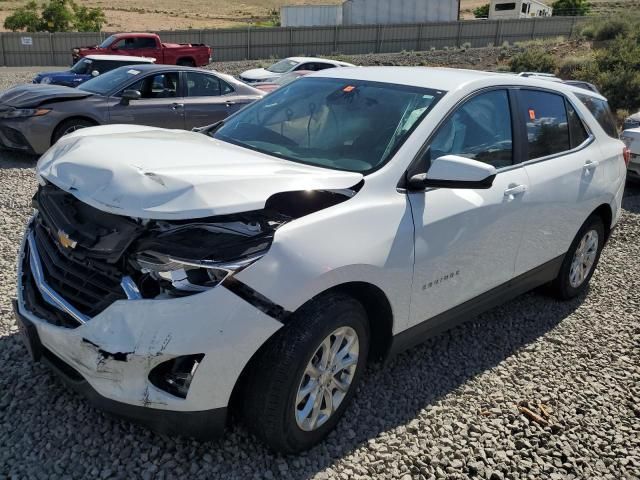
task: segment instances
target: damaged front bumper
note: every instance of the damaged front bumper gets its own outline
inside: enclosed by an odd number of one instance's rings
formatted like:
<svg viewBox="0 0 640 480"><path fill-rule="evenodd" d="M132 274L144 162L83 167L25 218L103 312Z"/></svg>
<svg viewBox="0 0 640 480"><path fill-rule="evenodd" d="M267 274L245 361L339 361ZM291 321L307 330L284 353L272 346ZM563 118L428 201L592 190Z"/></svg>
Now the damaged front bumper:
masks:
<svg viewBox="0 0 640 480"><path fill-rule="evenodd" d="M64 300L46 281L46 272L38 271L38 259L41 255L27 240L33 232L29 225L18 261L18 289L15 310L36 359L40 357L55 369L71 387L81 392L99 408L145 424L154 430L172 434L182 434L199 438L211 438L221 433L226 420L226 410L234 387L243 369L256 351L283 324L222 285L204 292L182 298L160 299L144 299L131 295L116 301L93 317L83 317L74 325L56 324L42 312L54 310L64 311L66 305L47 300L47 295ZM198 362L185 395L181 396L149 379L155 368L185 356L198 356Z"/></svg>

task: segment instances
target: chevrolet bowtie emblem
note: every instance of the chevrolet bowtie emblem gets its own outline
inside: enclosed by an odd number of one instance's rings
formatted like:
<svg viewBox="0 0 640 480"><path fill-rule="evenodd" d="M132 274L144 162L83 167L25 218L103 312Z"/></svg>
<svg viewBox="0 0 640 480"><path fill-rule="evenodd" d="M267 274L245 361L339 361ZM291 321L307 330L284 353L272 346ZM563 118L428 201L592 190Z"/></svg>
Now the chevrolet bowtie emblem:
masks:
<svg viewBox="0 0 640 480"><path fill-rule="evenodd" d="M57 235L59 243L65 248L69 248L73 249L76 247L77 243L75 240L71 239L67 233L61 230L59 230Z"/></svg>

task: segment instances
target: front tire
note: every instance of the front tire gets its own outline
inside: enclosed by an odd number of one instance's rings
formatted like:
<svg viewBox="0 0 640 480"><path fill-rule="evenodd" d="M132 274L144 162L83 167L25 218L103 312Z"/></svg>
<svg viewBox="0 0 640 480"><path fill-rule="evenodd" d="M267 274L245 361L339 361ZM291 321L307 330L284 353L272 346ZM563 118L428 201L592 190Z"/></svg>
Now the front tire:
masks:
<svg viewBox="0 0 640 480"><path fill-rule="evenodd" d="M558 276L551 285L551 292L559 299L566 300L576 297L586 289L598 263L605 239L604 225L600 216L592 215L583 225L577 234L565 257Z"/></svg>
<svg viewBox="0 0 640 480"><path fill-rule="evenodd" d="M319 442L334 428L350 402L365 368L369 346L369 327L365 310L359 302L347 295L332 293L320 297L304 306L290 318L288 323L265 344L253 364L245 385L242 413L245 425L258 437L271 448L282 453L293 453L308 449Z"/></svg>

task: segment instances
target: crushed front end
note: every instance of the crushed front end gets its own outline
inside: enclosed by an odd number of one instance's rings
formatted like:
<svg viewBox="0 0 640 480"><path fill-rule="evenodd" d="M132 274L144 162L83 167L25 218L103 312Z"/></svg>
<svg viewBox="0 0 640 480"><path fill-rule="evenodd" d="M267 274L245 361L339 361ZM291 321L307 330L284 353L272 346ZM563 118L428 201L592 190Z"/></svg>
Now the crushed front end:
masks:
<svg viewBox="0 0 640 480"><path fill-rule="evenodd" d="M209 438L221 432L232 390L242 370L256 350L282 325L281 317L286 313L234 278L234 274L252 264L269 250L276 230L289 219L284 215L266 210L187 221L145 220L107 213L90 206L52 184L48 183L40 186L34 198L35 213L27 228L19 256L16 312L33 358L45 360L73 387L80 391L101 408L145 424L159 431Z"/></svg>

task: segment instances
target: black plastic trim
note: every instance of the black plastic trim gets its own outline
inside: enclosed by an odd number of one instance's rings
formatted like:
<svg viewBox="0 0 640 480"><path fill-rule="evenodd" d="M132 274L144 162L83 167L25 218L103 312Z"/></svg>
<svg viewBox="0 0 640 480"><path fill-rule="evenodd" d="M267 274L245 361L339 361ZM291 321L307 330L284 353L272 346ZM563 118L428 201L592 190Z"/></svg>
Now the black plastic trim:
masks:
<svg viewBox="0 0 640 480"><path fill-rule="evenodd" d="M394 336L387 357L391 358L401 352L422 343L428 339L465 322L488 310L555 279L559 272L565 256L564 254L544 264L449 310L405 330Z"/></svg>
<svg viewBox="0 0 640 480"><path fill-rule="evenodd" d="M287 320L291 313L281 306L276 304L249 286L230 275L223 281L221 285L267 315L284 324Z"/></svg>
<svg viewBox="0 0 640 480"><path fill-rule="evenodd" d="M427 178L427 174L418 174L409 180L408 190L412 192L425 190L427 188L439 188L462 189L490 189L492 186L496 176L495 174L478 181L447 180L439 179L431 179ZM423 177L419 179L421 186L414 188L410 184L415 181L414 177Z"/></svg>

